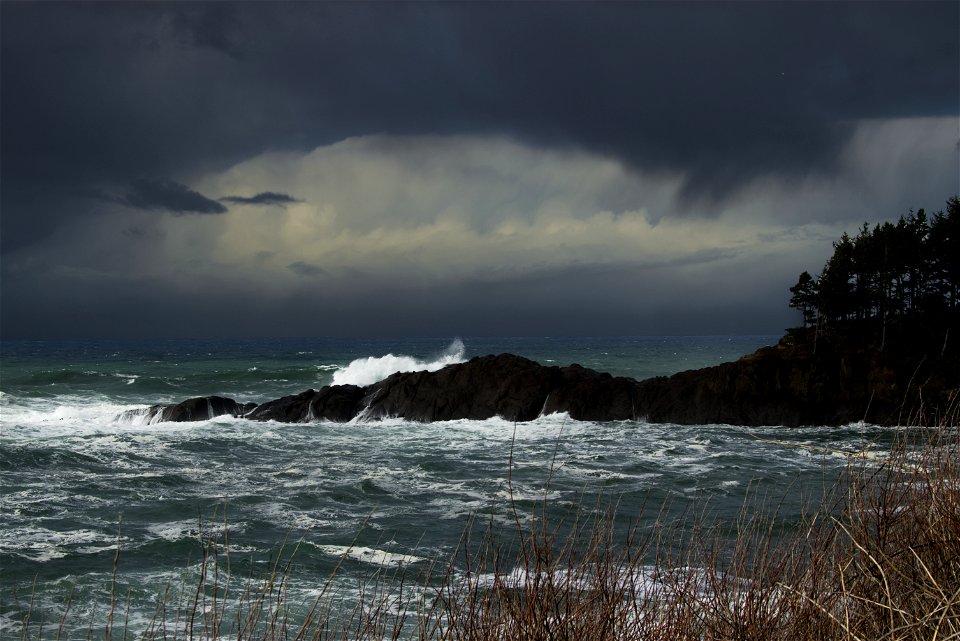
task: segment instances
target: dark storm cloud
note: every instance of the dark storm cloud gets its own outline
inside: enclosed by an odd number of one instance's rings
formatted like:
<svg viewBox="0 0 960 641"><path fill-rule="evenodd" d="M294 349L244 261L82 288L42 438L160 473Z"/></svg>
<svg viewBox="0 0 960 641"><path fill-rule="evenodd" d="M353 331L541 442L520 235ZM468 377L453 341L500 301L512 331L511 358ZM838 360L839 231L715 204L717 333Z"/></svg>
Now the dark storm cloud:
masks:
<svg viewBox="0 0 960 641"><path fill-rule="evenodd" d="M283 66L291 83L295 74L308 79L300 96L317 117L344 124L349 131L498 131L542 144L583 147L615 156L641 168L679 170L686 174L685 192L691 196L723 196L757 175L829 171L856 118L957 113L957 5L756 3L679 5L666 3L556 4L548 6L529 4L466 5L437 9L417 5L389 12L334 14L319 8L313 23L340 25L340 31L324 35L329 55L341 54L342 72L303 64L316 59L317 50L296 37ZM391 20L396 27L384 30L382 20Z"/></svg>
<svg viewBox="0 0 960 641"><path fill-rule="evenodd" d="M182 184L169 180L138 179L132 182L131 189L123 199L124 203L136 208L147 209L160 209L179 214L195 213L200 214L222 214L228 211L226 207L216 201L210 199Z"/></svg>
<svg viewBox="0 0 960 641"><path fill-rule="evenodd" d="M684 203L703 216L720 210L759 178L772 177L789 186L833 173L863 119L958 115L959 4L955 2L755 3L530 3L4 2L0 4L0 239L3 251L5 328L14 319L29 336L43 308L52 320L69 316L57 297L68 288L78 301L105 300L104 309L127 307L157 283L135 282L123 291L97 277L71 289L58 279L29 281L30 271L85 227L129 229L128 239L165 233L169 217L112 211L105 201L172 213L218 214L229 205L285 205L295 198L279 192L227 196L219 203L200 192L213 190L200 180L265 152L303 152L358 136L440 134L499 135L532 146L585 151L618 160L628 169L677 177ZM572 284L557 282L560 294L531 311L524 329L536 332ZM277 264L282 272L316 277L320 267L288 257ZM501 303L527 300L522 284L506 283L494 293ZM446 298L431 292L422 299L423 328ZM215 194L236 194L234 184L263 184L306 197L306 190L259 181L224 184ZM632 192L609 207L617 211L649 206ZM484 316L467 294L460 294L466 321ZM283 248L251 248L250 260L265 262ZM211 304L202 313L214 332L223 306ZM74 272L85 275L87 257L78 248ZM192 318L179 317L186 333L200 331ZM92 320L86 325L107 333L115 327ZM357 329L356 318L343 317L345 332ZM156 325L177 321L172 307ZM589 314L570 320L574 334ZM602 309L616 316L617 304ZM129 214L131 222L109 219Z"/></svg>
<svg viewBox="0 0 960 641"><path fill-rule="evenodd" d="M2 138L4 243L26 243L33 225L49 229L68 214L52 203L35 204L51 184L126 183L141 175L172 176L184 183L198 171L218 168L267 149L308 148L367 133L501 133L539 144L579 147L614 156L640 169L682 171L686 196L722 199L759 174L798 176L829 171L856 118L957 114L958 3L877 3L515 3L388 4L297 3L4 3L2 10Z"/></svg>
<svg viewBox="0 0 960 641"><path fill-rule="evenodd" d="M235 196L227 196L220 199L221 201L239 205L275 205L282 206L302 202L302 201L286 194L273 192L261 192L251 197Z"/></svg>

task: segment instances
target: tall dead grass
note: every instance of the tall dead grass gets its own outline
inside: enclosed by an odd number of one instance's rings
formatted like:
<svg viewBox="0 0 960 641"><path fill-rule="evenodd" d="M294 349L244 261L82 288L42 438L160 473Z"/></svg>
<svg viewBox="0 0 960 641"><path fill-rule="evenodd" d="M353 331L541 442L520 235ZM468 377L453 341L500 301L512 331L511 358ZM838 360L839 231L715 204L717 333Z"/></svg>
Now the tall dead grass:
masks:
<svg viewBox="0 0 960 641"><path fill-rule="evenodd" d="M519 565L504 568L502 551L484 545L472 565L483 580L448 582L438 603L445 623L431 639L689 639L890 641L960 639L960 443L956 429L945 427L935 430L909 431L884 459L853 456L846 474L789 534L783 534L777 504L747 505L735 523L707 525L704 515L678 526L631 531L625 540L613 540L610 513L599 511L588 525L576 523L559 538L543 519L518 534Z"/></svg>
<svg viewBox="0 0 960 641"><path fill-rule="evenodd" d="M716 523L705 510L678 524L658 518L652 527L617 528L617 503L598 501L565 519L553 520L546 500L531 513L521 514L513 501L514 526L505 531L491 523L470 523L453 556L411 576L402 569L382 568L361 585L359 600L345 605L331 590L339 564L310 606L292 616L287 594L291 556L276 562L266 577L237 582L230 572L229 541L210 541L196 582L164 595L150 624L135 634L118 626L121 599L114 598L104 628L88 627L88 638L169 640L224 639L247 641L410 638L425 641L558 640L735 640L941 641L960 639L960 441L954 420L937 429L907 431L885 458L852 457L846 475L785 532L776 502L750 501L733 523ZM71 608L69 602L59 623L45 628L24 614L22 640L60 637Z"/></svg>

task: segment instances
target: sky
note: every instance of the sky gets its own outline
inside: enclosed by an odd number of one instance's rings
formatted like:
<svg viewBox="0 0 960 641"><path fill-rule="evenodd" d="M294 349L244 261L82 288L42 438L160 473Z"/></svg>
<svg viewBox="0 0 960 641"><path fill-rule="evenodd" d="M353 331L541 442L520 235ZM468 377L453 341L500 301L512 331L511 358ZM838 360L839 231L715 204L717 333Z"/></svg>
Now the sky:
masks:
<svg viewBox="0 0 960 641"><path fill-rule="evenodd" d="M935 213L960 191L960 2L741 3L517 3L2 2L0 11L0 338L31 339L283 336L476 336L777 334L800 321L786 301L800 271L819 272L839 235L922 208Z"/></svg>

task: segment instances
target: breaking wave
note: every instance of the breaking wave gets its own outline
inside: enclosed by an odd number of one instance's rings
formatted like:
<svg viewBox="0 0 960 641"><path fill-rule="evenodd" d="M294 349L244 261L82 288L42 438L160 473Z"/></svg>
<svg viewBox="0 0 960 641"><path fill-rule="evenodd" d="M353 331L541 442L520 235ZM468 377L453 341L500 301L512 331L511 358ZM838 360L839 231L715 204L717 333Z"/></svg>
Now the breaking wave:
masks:
<svg viewBox="0 0 960 641"><path fill-rule="evenodd" d="M379 357L368 357L355 360L346 366L335 371L333 375L333 385L339 385L350 384L360 386L370 385L386 378L392 374L399 372L428 371L436 371L448 365L464 362L465 346L461 338L455 338L442 354L430 361L422 361L410 356L389 354Z"/></svg>

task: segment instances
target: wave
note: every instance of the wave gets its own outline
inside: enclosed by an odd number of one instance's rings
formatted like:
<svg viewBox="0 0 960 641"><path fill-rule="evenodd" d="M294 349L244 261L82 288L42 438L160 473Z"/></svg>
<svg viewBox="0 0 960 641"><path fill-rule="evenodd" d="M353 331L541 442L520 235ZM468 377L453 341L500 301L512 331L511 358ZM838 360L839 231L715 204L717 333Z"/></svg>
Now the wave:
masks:
<svg viewBox="0 0 960 641"><path fill-rule="evenodd" d="M455 338L442 354L430 361L422 361L410 356L389 354L381 357L368 357L355 360L345 367L337 369L333 375L333 385L339 385L350 384L360 386L366 386L380 381L397 372L430 371L436 371L448 365L464 362L465 346L461 338Z"/></svg>
<svg viewBox="0 0 960 641"><path fill-rule="evenodd" d="M331 556L348 558L357 561L378 566L399 566L429 561L429 558L406 554L390 552L373 548L359 546L325 545L314 544L320 551Z"/></svg>
<svg viewBox="0 0 960 641"><path fill-rule="evenodd" d="M82 528L69 531L54 531L39 525L30 524L7 529L0 539L0 555L14 555L33 561L42 563L67 557L76 552L89 553L115 548L117 544L117 537L113 534ZM130 541L125 537L120 537L121 542Z"/></svg>

